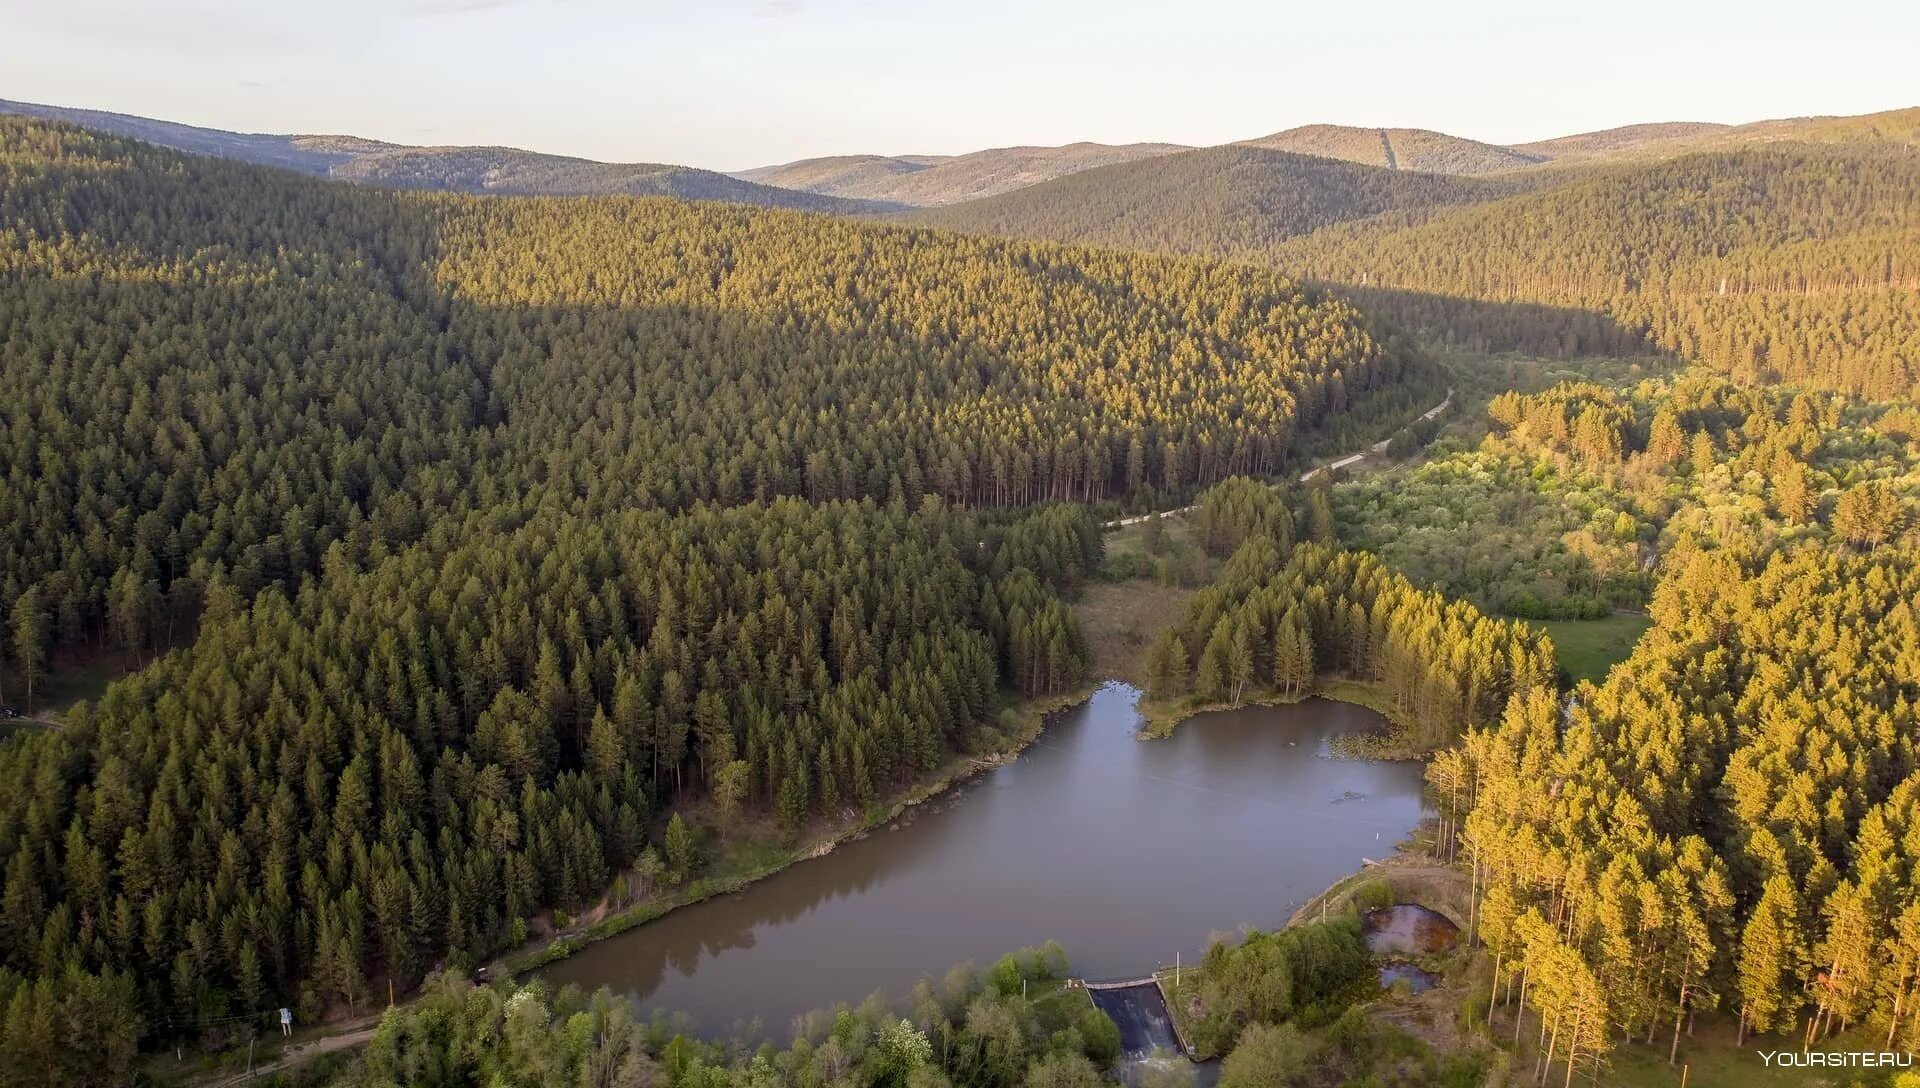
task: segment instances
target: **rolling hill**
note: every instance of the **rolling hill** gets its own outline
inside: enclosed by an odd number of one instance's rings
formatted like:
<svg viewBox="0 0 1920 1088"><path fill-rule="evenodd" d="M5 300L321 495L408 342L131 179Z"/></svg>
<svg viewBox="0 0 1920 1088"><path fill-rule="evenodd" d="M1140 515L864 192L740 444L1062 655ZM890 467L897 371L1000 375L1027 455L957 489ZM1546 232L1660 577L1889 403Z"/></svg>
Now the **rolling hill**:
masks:
<svg viewBox="0 0 1920 1088"><path fill-rule="evenodd" d="M885 187L892 179L921 171L944 160L944 156L913 156L848 155L816 158L739 172L733 175L743 180L828 195L843 195L854 189L876 190Z"/></svg>
<svg viewBox="0 0 1920 1088"><path fill-rule="evenodd" d="M1513 150L1536 156L1542 161L1579 161L1629 155L1648 150L1687 144L1729 131L1733 126L1702 122L1663 122L1631 125L1514 145Z"/></svg>
<svg viewBox="0 0 1920 1088"><path fill-rule="evenodd" d="M1634 160L1784 143L1859 145L1888 144L1912 146L1920 142L1920 107L1853 116L1821 116L1765 120L1741 125L1689 122L1639 124L1517 145L1512 149L1556 163Z"/></svg>
<svg viewBox="0 0 1920 1088"><path fill-rule="evenodd" d="M952 229L1273 263L1308 280L1343 286L1361 304L1410 327L1483 350L1521 350L1554 355L1676 353L1752 382L1797 382L1890 399L1920 395L1920 158L1902 142L1920 111L1768 123L1725 130L1661 125L1559 141L1562 162L1480 178L1395 170L1244 145L1230 145L1083 172L984 200L901 214L913 221ZM1322 129L1313 139L1326 148L1358 131Z"/></svg>
<svg viewBox="0 0 1920 1088"><path fill-rule="evenodd" d="M1423 129L1309 125L1239 143L1249 146L1320 156L1393 169L1465 175L1497 174L1541 166L1637 160L1785 142L1837 144L1920 143L1920 109L1905 109L1858 116L1785 118L1735 125L1701 122L1662 122L1639 124L1512 145L1496 145Z"/></svg>
<svg viewBox="0 0 1920 1088"><path fill-rule="evenodd" d="M1321 124L1304 126L1245 141L1241 145L1335 159L1396 170L1463 175L1490 174L1532 167L1546 160L1539 155L1423 129L1371 128Z"/></svg>
<svg viewBox="0 0 1920 1088"><path fill-rule="evenodd" d="M1619 336L1712 365L1748 382L1802 382L1888 399L1920 395L1920 154L1883 144L1823 145L1794 143L1694 154L1649 163L1606 166L1569 174L1565 184L1468 207L1447 208L1417 222L1384 217L1336 226L1274 247L1266 258L1307 279L1366 287L1360 298L1409 326L1424 327L1489 348L1514 348L1563 354L1618 350ZM1216 246L1226 252L1236 239L1222 234Z"/></svg>
<svg viewBox="0 0 1920 1088"><path fill-rule="evenodd" d="M888 206L764 185L713 171L667 164L620 164L499 147L416 147L340 135L287 135L240 133L114 113L0 100L0 112L70 123L99 132L137 139L175 150L281 168L319 176L389 187L522 195L656 195L847 214L883 212Z"/></svg>
<svg viewBox="0 0 1920 1088"><path fill-rule="evenodd" d="M904 214L914 221L958 230L1173 252L1218 255L1257 255L1276 243L1337 223L1398 211L1418 218L1436 208L1490 199L1516 192L1525 183L1506 179L1477 179L1399 171L1243 145L1227 145L1090 170L982 200Z"/></svg>
<svg viewBox="0 0 1920 1088"><path fill-rule="evenodd" d="M1179 145L1155 143L1112 145L1083 142L1056 147L1020 146L985 150L956 156L844 156L810 159L745 171L735 175L742 179L826 195L916 206L940 206L993 196L1095 168L1156 158L1190 149Z"/></svg>

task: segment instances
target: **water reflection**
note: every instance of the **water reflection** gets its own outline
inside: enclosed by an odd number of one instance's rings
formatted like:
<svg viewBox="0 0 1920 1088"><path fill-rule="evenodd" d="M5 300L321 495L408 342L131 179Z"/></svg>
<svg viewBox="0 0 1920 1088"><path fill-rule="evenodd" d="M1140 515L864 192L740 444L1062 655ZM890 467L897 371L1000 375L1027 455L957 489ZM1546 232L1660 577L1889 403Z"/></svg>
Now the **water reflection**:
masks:
<svg viewBox="0 0 1920 1088"><path fill-rule="evenodd" d="M1367 857L1382 857L1420 818L1419 765L1330 759L1330 739L1379 726L1379 718L1361 707L1325 702L1203 715L1162 741L1137 741L1136 691L1114 683L1055 719L1027 754L885 828L736 893L678 911L594 946L542 972L552 982L615 987L648 1008L684 1009L707 1031L750 1018L784 1026L803 1011L840 1001L856 1002L877 989L904 996L912 981L966 960L984 963L1013 948L1057 938L1089 977L1118 977L1201 953L1209 933L1280 926L1297 905Z"/></svg>

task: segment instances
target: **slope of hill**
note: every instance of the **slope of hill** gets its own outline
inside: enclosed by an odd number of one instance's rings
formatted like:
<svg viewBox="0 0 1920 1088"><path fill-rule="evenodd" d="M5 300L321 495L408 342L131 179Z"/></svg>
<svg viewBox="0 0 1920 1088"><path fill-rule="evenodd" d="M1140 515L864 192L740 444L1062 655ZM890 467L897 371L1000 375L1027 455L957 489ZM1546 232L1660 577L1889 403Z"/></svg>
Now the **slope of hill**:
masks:
<svg viewBox="0 0 1920 1088"><path fill-rule="evenodd" d="M1091 170L983 200L907 214L915 221L960 230L1173 252L1219 255L1256 255L1276 243L1336 223L1397 211L1417 217L1439 207L1494 198L1517 191L1521 181L1464 178L1396 171L1254 147L1229 145Z"/></svg>
<svg viewBox="0 0 1920 1088"><path fill-rule="evenodd" d="M167 148L369 184L469 192L494 192L523 195L661 195L847 214L886 211L887 205L824 196L745 181L717 172L666 164L618 164L497 147L412 147L350 136L245 134L112 113L0 100L0 112L70 123L104 133L142 140Z"/></svg>
<svg viewBox="0 0 1920 1088"><path fill-rule="evenodd" d="M1920 142L1920 109L1906 109L1858 116L1786 118L1736 125L1699 122L1671 122L1640 124L1513 145L1495 145L1428 130L1393 128L1380 129L1321 124L1299 127L1241 143L1245 145L1301 153L1390 168L1465 175L1498 174L1542 165L1642 159L1784 142L1855 144L1889 143L1907 145Z"/></svg>
<svg viewBox="0 0 1920 1088"><path fill-rule="evenodd" d="M1824 116L1765 120L1741 125L1688 122L1642 124L1516 145L1513 150L1536 155L1556 163L1634 160L1713 151L1729 151L1751 146L1791 143L1857 145L1889 144L1910 147L1920 143L1920 107L1853 116Z"/></svg>
<svg viewBox="0 0 1920 1088"><path fill-rule="evenodd" d="M354 141L348 137L317 137L233 132L110 112L45 105L0 99L0 113L64 122L96 131L144 141L175 150L232 159L324 176L335 166L350 161L358 152L392 146L373 141L360 141L343 144L335 141Z"/></svg>
<svg viewBox="0 0 1920 1088"><path fill-rule="evenodd" d="M1538 155L1424 129L1370 128L1322 124L1300 127L1245 141L1240 145L1336 159L1397 170L1464 175L1488 174L1526 168L1544 160Z"/></svg>
<svg viewBox="0 0 1920 1088"><path fill-rule="evenodd" d="M312 562L334 538L347 507L384 508L443 470L507 496L583 471L599 481L563 491L613 505L668 506L788 493L821 499L936 494L973 504L1185 493L1230 471L1276 469L1296 431L1324 419L1326 405L1297 402L1335 374L1351 396L1397 379L1410 360L1351 309L1267 271L988 239L711 204L659 200L499 201L344 187L7 117L0 120L0 198L10 230L0 236L0 418L17 422L1 454L0 592L11 595L57 571L77 631L102 622L112 573L126 566L165 589L198 559L221 563L247 594ZM281 496L270 516L245 518L168 543L169 574L140 557L202 502ZM437 507L465 508L478 485L410 500L409 525ZM325 450L362 439L370 443L350 465ZM283 520L296 504L307 522L297 531Z"/></svg>
<svg viewBox="0 0 1920 1088"><path fill-rule="evenodd" d="M1311 279L1372 287L1370 298L1410 324L1442 328L1489 345L1564 352L1581 350L1580 334L1552 321L1462 305L1464 299L1558 307L1568 318L1594 314L1665 349L1710 363L1746 380L1809 382L1885 398L1920 395L1920 155L1883 145L1832 147L1796 145L1693 155L1646 165L1609 167L1552 188L1474 206L1448 209L1415 224L1386 218L1342 225L1275 247L1268 259Z"/></svg>
<svg viewBox="0 0 1920 1088"><path fill-rule="evenodd" d="M1821 116L1768 120L1737 126L1703 140L1702 146L1714 146L1725 143L1755 143L1800 142L1826 144L1859 144L1888 143L1910 148L1920 143L1920 106L1863 115L1845 116Z"/></svg>
<svg viewBox="0 0 1920 1088"><path fill-rule="evenodd" d="M1144 160L1188 150L1180 145L1149 143L1111 145L1084 142L1055 147L1013 147L992 149L955 156L847 156L805 160L741 172L736 177L827 195L915 206L939 206L993 196L1057 178L1109 165Z"/></svg>
<svg viewBox="0 0 1920 1088"><path fill-rule="evenodd" d="M853 188L880 189L900 175L918 172L943 160L942 156L896 157L873 155L849 155L817 158L737 172L733 175L743 180L828 195L844 195Z"/></svg>
<svg viewBox="0 0 1920 1088"><path fill-rule="evenodd" d="M664 196L853 215L887 211L892 205L819 195L747 181L717 172L666 164L617 164L496 147L392 147L360 154L330 168L332 178L392 187L516 195L582 196L589 195Z"/></svg>
<svg viewBox="0 0 1920 1088"><path fill-rule="evenodd" d="M1546 160L1566 162L1625 155L1663 146L1683 144L1728 131L1733 126L1703 122L1658 122L1631 125L1514 145L1514 150Z"/></svg>

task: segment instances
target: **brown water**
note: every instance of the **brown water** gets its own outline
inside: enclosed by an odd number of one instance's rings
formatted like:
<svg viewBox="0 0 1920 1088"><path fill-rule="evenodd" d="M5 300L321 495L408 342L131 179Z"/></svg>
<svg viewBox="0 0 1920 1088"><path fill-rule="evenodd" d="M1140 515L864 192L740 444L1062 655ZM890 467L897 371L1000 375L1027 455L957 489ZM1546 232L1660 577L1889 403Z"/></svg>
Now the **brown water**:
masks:
<svg viewBox="0 0 1920 1088"><path fill-rule="evenodd" d="M1280 926L1300 903L1369 858L1385 857L1421 816L1419 764L1333 759L1326 744L1337 736L1381 727L1381 718L1364 708L1325 701L1206 714L1182 724L1168 740L1139 741L1135 689L1110 683L1081 706L1059 714L1021 758L913 811L896 824L732 894L685 908L587 949L540 972L550 983L613 987L648 1009L684 1010L699 1031L717 1035L756 1017L770 1034L784 1037L797 1014L881 991L902 997L914 981L969 960L984 966L1008 950L1053 939L1065 945L1077 973L1094 979L1138 976L1180 954L1192 963L1212 933Z"/></svg>
<svg viewBox="0 0 1920 1088"><path fill-rule="evenodd" d="M1433 954L1448 951L1458 942L1459 929L1450 919L1431 909L1413 904L1398 904L1367 912L1363 920L1366 941L1370 950L1378 954Z"/></svg>

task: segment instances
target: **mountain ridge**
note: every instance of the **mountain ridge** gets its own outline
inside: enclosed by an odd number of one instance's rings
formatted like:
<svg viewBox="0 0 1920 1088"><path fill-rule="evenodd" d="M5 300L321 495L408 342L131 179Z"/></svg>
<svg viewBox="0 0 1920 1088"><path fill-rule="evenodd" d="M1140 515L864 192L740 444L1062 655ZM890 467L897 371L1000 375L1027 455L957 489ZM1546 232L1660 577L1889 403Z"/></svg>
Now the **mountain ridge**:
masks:
<svg viewBox="0 0 1920 1088"><path fill-rule="evenodd" d="M1545 158L1510 148L1426 129L1312 124L1237 142L1236 145L1311 155L1397 170L1462 175L1481 175L1521 169L1541 164Z"/></svg>
<svg viewBox="0 0 1920 1088"><path fill-rule="evenodd" d="M870 200L919 207L936 207L994 196L1102 166L1139 161L1194 149L1185 145L1158 143L1107 144L1080 141L1057 146L1019 145L984 149L959 155L857 155L816 157L736 172L733 177L830 196Z"/></svg>
<svg viewBox="0 0 1920 1088"><path fill-rule="evenodd" d="M823 195L757 183L717 172L673 164L610 163L499 146L428 146L404 145L349 135L242 133L126 114L0 99L0 113L62 122L179 151L241 161L354 183L403 188L512 195L656 195L851 215L873 214L891 209L889 204Z"/></svg>
<svg viewBox="0 0 1920 1088"><path fill-rule="evenodd" d="M971 232L1044 238L1056 241L1221 256L1243 256L1332 225L1397 212L1417 220L1438 208L1493 199L1524 190L1533 180L1509 176L1480 178L1401 170L1242 144L1192 150L1146 162L1121 163L1077 173L981 200L898 213L898 217L926 225Z"/></svg>

